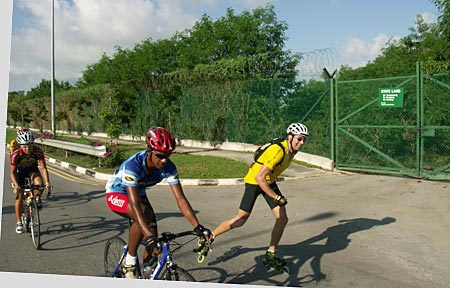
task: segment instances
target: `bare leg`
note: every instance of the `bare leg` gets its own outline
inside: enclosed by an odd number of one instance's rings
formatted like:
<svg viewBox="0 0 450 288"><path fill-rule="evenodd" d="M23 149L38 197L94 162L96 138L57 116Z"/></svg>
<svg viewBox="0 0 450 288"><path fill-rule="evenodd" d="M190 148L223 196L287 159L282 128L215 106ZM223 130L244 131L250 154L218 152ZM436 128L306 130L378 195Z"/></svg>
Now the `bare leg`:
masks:
<svg viewBox="0 0 450 288"><path fill-rule="evenodd" d="M140 243L142 239L142 235L137 224L135 223L133 223L130 228L129 233L129 238L128 243L129 249L128 253L132 256L136 256L137 255L137 251L139 244Z"/></svg>
<svg viewBox="0 0 450 288"><path fill-rule="evenodd" d="M22 189L18 192L19 194L19 196L17 200L16 199L14 205L15 209L16 219L16 223L21 222L22 211L23 201L23 191Z"/></svg>
<svg viewBox="0 0 450 288"><path fill-rule="evenodd" d="M40 173L33 172L30 176L31 182L35 185L43 185L43 181L42 177ZM36 200L40 199L42 192L41 190L37 190L36 193Z"/></svg>
<svg viewBox="0 0 450 288"><path fill-rule="evenodd" d="M270 246L267 249L275 252L278 245L283 234L285 228L288 222L288 219L285 206L280 207L279 205L272 210L276 220L271 234Z"/></svg>
<svg viewBox="0 0 450 288"><path fill-rule="evenodd" d="M150 206L142 205L142 210L143 208L145 218L148 219L149 219L149 224L150 228L149 228L153 234L157 236L158 234L156 222L156 216L155 216L153 208ZM152 256L147 249L144 249L143 260L143 262L149 262Z"/></svg>
<svg viewBox="0 0 450 288"><path fill-rule="evenodd" d="M141 241L142 241L143 237L138 225L134 221L130 228L129 233L129 238L128 242L129 250L129 255L133 256L137 256L137 251ZM140 208L143 213L148 226L150 223L154 223L154 227L150 228L154 235L157 235L156 221L155 217L154 212L151 206L148 206L141 202ZM132 220L136 219L136 216L129 206L127 208L127 214ZM144 253L144 257L147 255ZM146 249L145 252L146 254Z"/></svg>
<svg viewBox="0 0 450 288"><path fill-rule="evenodd" d="M234 228L236 228L242 226L247 220L250 215L251 214L247 212L240 209L239 209L237 214L236 217L230 219L224 220L217 228L216 227L212 233L214 237L215 237L228 231Z"/></svg>

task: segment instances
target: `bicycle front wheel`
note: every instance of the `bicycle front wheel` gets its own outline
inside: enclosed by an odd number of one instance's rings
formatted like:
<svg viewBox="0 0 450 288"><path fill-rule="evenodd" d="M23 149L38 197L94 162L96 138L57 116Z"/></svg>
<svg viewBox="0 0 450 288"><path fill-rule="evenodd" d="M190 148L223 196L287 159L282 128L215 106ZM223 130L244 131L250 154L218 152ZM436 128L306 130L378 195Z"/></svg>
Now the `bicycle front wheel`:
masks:
<svg viewBox="0 0 450 288"><path fill-rule="evenodd" d="M104 254L104 266L105 276L108 277L118 278L122 278L122 274L120 270L120 266L118 266L124 255L124 248L126 244L124 240L119 237L115 237L108 240L105 247Z"/></svg>
<svg viewBox="0 0 450 288"><path fill-rule="evenodd" d="M196 281L192 275L188 272L182 268L175 265L171 267L166 267L165 271L163 271L162 275L161 280L174 281L183 281L196 282Z"/></svg>
<svg viewBox="0 0 450 288"><path fill-rule="evenodd" d="M29 209L28 212L30 216L30 221L29 225L32 239L34 247L37 249L41 248L40 247L40 221L39 212L37 208L37 204L35 199L34 198L31 204L27 209Z"/></svg>

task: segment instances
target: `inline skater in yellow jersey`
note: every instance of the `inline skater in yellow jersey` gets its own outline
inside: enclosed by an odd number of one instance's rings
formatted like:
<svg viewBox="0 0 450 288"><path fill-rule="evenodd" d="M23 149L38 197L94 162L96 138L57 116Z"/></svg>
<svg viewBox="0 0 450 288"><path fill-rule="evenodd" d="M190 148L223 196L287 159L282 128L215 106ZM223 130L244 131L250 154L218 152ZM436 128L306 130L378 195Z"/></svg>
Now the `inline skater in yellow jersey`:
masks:
<svg viewBox="0 0 450 288"><path fill-rule="evenodd" d="M11 153L21 147L18 144L16 139L13 139L9 144L10 151Z"/></svg>
<svg viewBox="0 0 450 288"><path fill-rule="evenodd" d="M278 145L270 145L259 158L257 162L253 163L244 179L245 185L245 189L237 214L234 218L226 219L213 230L213 238L234 228L241 227L246 222L250 215L258 196L262 195L270 208L275 218L275 223L272 230L270 243L266 252L266 258L265 262L271 266L281 270L285 268L288 269L285 261L276 256L276 250L285 228L288 221L286 210L287 201L277 186L276 179L291 163L296 153L299 151L309 135L307 127L300 123L291 123L287 129L287 139L281 142L282 148Z"/></svg>

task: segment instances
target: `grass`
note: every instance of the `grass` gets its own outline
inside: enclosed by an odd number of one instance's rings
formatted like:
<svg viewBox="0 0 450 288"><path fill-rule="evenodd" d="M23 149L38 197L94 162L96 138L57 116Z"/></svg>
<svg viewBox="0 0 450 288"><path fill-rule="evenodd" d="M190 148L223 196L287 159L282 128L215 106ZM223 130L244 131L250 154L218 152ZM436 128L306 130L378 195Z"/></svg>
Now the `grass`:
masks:
<svg viewBox="0 0 450 288"><path fill-rule="evenodd" d="M170 158L177 166L179 173L181 179L200 179L223 178L243 178L249 169L246 163L226 158L210 156L183 154L177 154L175 149L175 153ZM97 171L101 173L112 174L119 165L112 168L105 168L99 167L99 159L96 157L46 146L41 147L45 152L46 157L50 157L85 168ZM121 144L117 146L124 155L125 159L137 152L145 149L145 145L125 145ZM58 136L57 140L73 142L83 144L90 144L95 141L82 137ZM16 129L7 129L6 134L6 143L10 143L10 141L16 137ZM109 140L101 141L101 145L109 146Z"/></svg>

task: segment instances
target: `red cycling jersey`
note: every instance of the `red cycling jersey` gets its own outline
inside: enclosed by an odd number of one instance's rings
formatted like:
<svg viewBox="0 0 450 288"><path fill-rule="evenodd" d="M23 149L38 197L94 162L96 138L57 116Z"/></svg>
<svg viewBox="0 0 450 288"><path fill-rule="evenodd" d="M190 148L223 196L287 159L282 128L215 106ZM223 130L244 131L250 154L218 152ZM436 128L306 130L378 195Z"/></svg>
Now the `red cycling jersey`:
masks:
<svg viewBox="0 0 450 288"><path fill-rule="evenodd" d="M18 172L24 171L37 168L39 164L40 161L45 161L44 153L43 150L37 147L33 147L31 153L29 154L25 154L22 149L23 148L18 149L11 153L10 158L10 165L16 168Z"/></svg>

